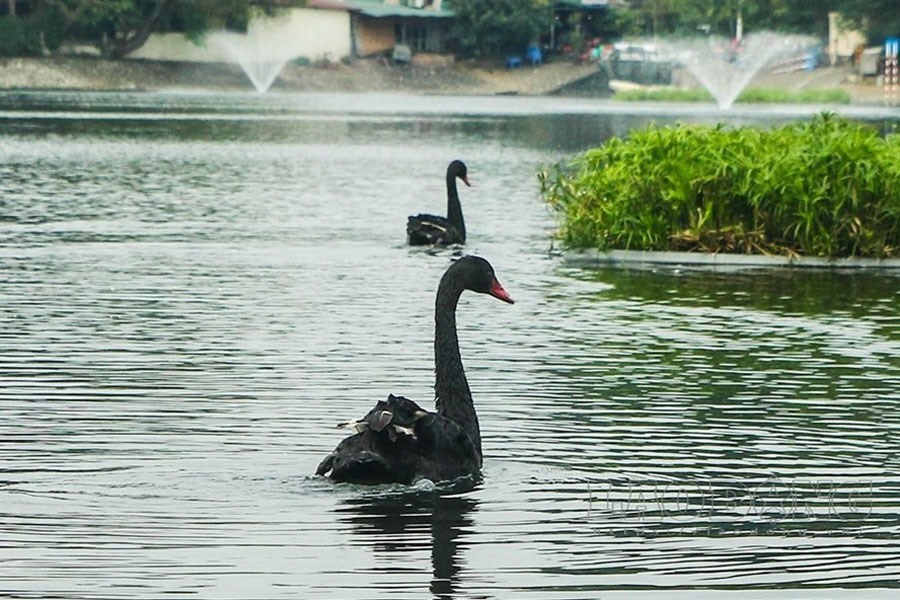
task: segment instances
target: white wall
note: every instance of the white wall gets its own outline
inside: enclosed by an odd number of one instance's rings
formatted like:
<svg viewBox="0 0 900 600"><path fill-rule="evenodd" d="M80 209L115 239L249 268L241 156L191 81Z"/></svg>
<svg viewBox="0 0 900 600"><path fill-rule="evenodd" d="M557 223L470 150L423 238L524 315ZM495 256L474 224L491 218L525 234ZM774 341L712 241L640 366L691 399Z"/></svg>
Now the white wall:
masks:
<svg viewBox="0 0 900 600"><path fill-rule="evenodd" d="M325 58L335 61L351 54L350 14L346 11L298 8L289 10L275 18L254 18L251 22L246 35L223 31L212 32L206 35L201 46L197 46L180 33L153 34L141 48L130 54L128 58L198 62L232 62L233 58L229 52L236 48L253 53L260 57L289 60L298 57L305 57L314 60Z"/></svg>
<svg viewBox="0 0 900 600"><path fill-rule="evenodd" d="M846 24L842 23L840 13L833 12L828 14L829 20L829 52L831 63L835 64L841 59L846 59L852 56L857 46L866 42L864 35L860 32L849 28Z"/></svg>

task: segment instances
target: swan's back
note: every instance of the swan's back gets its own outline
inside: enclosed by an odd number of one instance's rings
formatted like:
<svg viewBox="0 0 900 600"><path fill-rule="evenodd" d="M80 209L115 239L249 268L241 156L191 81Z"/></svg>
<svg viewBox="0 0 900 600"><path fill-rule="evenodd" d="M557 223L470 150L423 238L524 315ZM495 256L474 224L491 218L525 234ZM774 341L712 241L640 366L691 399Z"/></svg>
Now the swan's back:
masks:
<svg viewBox="0 0 900 600"><path fill-rule="evenodd" d="M361 420L353 424L358 432L342 440L337 448L319 464L316 474L328 475L335 481L365 484L390 483L410 484L418 480L427 479L434 481L450 480L467 475L477 475L481 461L474 444L466 432L454 422L436 413L425 411L410 399L392 395L385 401L381 401Z"/></svg>
<svg viewBox="0 0 900 600"><path fill-rule="evenodd" d="M440 216L425 214L420 214L408 217L407 230L407 241L409 245L441 245L464 244L465 240L457 228L446 218Z"/></svg>

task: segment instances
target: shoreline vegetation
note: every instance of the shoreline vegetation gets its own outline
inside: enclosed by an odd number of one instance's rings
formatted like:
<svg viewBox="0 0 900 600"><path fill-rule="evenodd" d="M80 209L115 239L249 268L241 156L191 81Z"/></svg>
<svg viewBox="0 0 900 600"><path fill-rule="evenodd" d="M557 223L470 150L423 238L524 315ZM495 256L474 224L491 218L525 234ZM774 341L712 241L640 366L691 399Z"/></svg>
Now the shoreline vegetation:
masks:
<svg viewBox="0 0 900 600"><path fill-rule="evenodd" d="M627 139L614 138L566 163L559 163L539 173L542 195L559 217L558 238L570 249L677 251L791 256L900 258L900 133L881 136L875 128L825 113L804 122L797 122L765 130L748 127L681 125L666 127L652 126L632 132Z"/></svg>
<svg viewBox="0 0 900 600"><path fill-rule="evenodd" d="M811 104L815 105L828 104L850 105L853 99L849 91L837 88L794 90L779 88L760 87L745 89L740 93L735 101L736 104L765 103L788 104ZM621 101L682 102L715 102L713 95L703 88L691 88L687 89L673 88L646 88L643 89L624 90L616 93L613 99Z"/></svg>

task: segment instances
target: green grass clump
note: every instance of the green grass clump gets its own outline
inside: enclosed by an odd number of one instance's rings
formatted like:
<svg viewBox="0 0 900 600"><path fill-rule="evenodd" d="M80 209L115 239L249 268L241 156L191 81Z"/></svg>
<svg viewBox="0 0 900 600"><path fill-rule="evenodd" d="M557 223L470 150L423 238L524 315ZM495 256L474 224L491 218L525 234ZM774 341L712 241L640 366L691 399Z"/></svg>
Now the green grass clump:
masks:
<svg viewBox="0 0 900 600"><path fill-rule="evenodd" d="M674 88L643 88L618 91L613 96L614 100L629 101L683 102L715 102L713 96L704 88L692 88L688 89Z"/></svg>
<svg viewBox="0 0 900 600"><path fill-rule="evenodd" d="M736 103L767 103L790 104L848 104L852 101L850 94L846 91L838 88L824 89L809 89L792 91L779 88L749 88L742 91L736 100ZM612 97L616 100L625 101L686 102L714 102L712 95L704 88L681 89L677 88L648 88L619 91Z"/></svg>
<svg viewBox="0 0 900 600"><path fill-rule="evenodd" d="M742 91L736 102L743 103L768 103L791 104L848 104L852 101L849 92L838 88L822 89L785 90L780 88L749 88Z"/></svg>
<svg viewBox="0 0 900 600"><path fill-rule="evenodd" d="M540 173L542 195L560 217L559 237L570 248L698 251L843 257L900 257L900 134L881 136L873 128L825 113L807 121L764 130L747 127L684 125L647 128L633 132L628 139L613 138L601 146Z"/></svg>

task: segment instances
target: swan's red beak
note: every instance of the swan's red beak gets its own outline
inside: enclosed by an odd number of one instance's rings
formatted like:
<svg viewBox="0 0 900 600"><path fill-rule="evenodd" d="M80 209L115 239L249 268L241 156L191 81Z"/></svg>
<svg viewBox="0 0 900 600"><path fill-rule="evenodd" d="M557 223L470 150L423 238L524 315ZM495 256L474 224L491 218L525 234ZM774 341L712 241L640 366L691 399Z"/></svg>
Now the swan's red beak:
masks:
<svg viewBox="0 0 900 600"><path fill-rule="evenodd" d="M461 176L460 178L467 186L471 187L471 184L467 176Z"/></svg>
<svg viewBox="0 0 900 600"><path fill-rule="evenodd" d="M499 282L495 278L492 284L491 288L489 292L490 295L510 304L514 304L514 301L509 295Z"/></svg>

